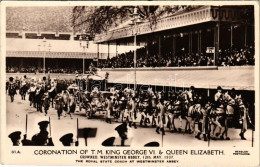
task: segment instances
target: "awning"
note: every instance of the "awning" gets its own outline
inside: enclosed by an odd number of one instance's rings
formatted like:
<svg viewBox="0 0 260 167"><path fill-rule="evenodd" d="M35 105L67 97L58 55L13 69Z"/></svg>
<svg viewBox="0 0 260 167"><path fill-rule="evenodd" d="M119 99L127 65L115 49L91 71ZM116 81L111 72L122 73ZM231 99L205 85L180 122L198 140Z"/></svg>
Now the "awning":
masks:
<svg viewBox="0 0 260 167"><path fill-rule="evenodd" d="M222 67L211 69L202 68L198 70L186 68L188 69L183 68L178 70L178 68L171 68L173 69L167 68L167 70L160 68L156 68L149 70L144 70L138 69L136 72L136 76L137 84L142 85L156 85L160 86L181 87L186 87L195 86L196 88L215 89L220 86L224 89L229 89L234 88L238 90L251 90L251 91L255 90L254 85L254 66L247 66L243 67ZM109 74L108 82L111 83L134 84L134 70L132 69L127 70L123 71L114 69L115 70L107 70Z"/></svg>

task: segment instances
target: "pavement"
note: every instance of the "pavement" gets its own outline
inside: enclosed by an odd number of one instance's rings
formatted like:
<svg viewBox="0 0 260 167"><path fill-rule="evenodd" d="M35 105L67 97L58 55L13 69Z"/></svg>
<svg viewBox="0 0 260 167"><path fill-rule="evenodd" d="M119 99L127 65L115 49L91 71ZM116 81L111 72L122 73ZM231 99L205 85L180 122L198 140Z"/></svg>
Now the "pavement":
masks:
<svg viewBox="0 0 260 167"><path fill-rule="evenodd" d="M15 95L15 99L13 103L10 102L10 97L6 95L6 106L7 110L6 112L7 132L6 136L15 131L21 131L22 135L25 134L26 114L28 114L28 120L27 139L31 139L33 135L39 132L38 122L51 119L51 135L55 146L63 146L59 140L60 137L67 133L73 133L75 138L77 134L77 117L79 122L79 128L97 128L96 136L87 139L88 146L101 146L101 144L106 138L113 137L119 138L118 133L114 130L120 123L113 122L110 124L105 122L104 115L102 114L96 114L94 118L90 119L86 119L84 110L76 112L73 115L72 119L67 115L65 118L63 115L59 121L55 108L50 108L47 116L43 113L37 112L35 108L29 105L28 95L26 96L26 100L21 100L21 95ZM178 133L170 133L166 127L166 135L164 136L155 132L155 128L149 127L148 128L140 127L138 122L137 129L128 127L128 136L129 140L128 143L133 147L143 147L146 143L154 141L160 143L160 146L167 147L181 146L188 147L199 147L197 146L206 147L252 147L252 131L248 130L245 134L246 140L241 140L239 135L240 131L239 129L229 128L229 136L232 140L210 140L210 142L205 142L205 141L196 139L194 134ZM79 147L85 147L85 139L79 137ZM8 137L6 144L11 145L11 141ZM179 122L176 118L175 122L177 127L179 126ZM183 121L183 126L184 128L185 121ZM138 115L138 119L140 119L140 115Z"/></svg>

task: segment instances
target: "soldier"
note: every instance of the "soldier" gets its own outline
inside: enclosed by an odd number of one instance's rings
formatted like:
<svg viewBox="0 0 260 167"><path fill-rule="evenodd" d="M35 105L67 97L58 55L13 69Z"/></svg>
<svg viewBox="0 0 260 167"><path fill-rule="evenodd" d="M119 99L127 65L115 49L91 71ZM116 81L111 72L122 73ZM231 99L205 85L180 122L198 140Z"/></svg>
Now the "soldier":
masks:
<svg viewBox="0 0 260 167"><path fill-rule="evenodd" d="M111 109L112 111L111 97L109 96L107 96L105 101L106 115L106 122L111 124Z"/></svg>
<svg viewBox="0 0 260 167"><path fill-rule="evenodd" d="M78 141L74 142L74 141L73 138L73 134L71 133L69 133L64 135L60 138L60 142L62 142L63 146L72 146L73 144L74 143L75 143L75 146L78 146Z"/></svg>
<svg viewBox="0 0 260 167"><path fill-rule="evenodd" d="M121 139L121 146L124 146L125 141L127 138L127 131L128 131L127 127L127 123L125 122L123 122L123 123L115 128L115 129L118 133Z"/></svg>
<svg viewBox="0 0 260 167"><path fill-rule="evenodd" d="M150 120L148 116L148 111L149 113L148 108L149 104L148 103L148 99L144 99L144 100L141 107L141 115L140 126L143 126L143 122L144 123L144 127L147 127L147 123L150 123Z"/></svg>
<svg viewBox="0 0 260 167"><path fill-rule="evenodd" d="M69 95L69 111L68 113L70 116L72 120L72 113L74 113L76 109L76 98L73 94L73 90L70 90Z"/></svg>
<svg viewBox="0 0 260 167"><path fill-rule="evenodd" d="M29 95L30 107L32 104L35 108L36 107L35 100L36 88L34 83L32 83L31 86L28 91Z"/></svg>
<svg viewBox="0 0 260 167"><path fill-rule="evenodd" d="M117 123L118 121L118 120L120 117L120 106L119 101L117 96L115 96L113 104L113 107L114 117L116 121Z"/></svg>
<svg viewBox="0 0 260 167"><path fill-rule="evenodd" d="M16 131L12 133L8 136L11 140L13 144L13 146L19 146L20 145L21 133L20 131Z"/></svg>
<svg viewBox="0 0 260 167"><path fill-rule="evenodd" d="M65 111L64 117L66 117L67 112L68 114L69 104L69 94L67 90L63 90L62 93L62 97L64 104L63 110Z"/></svg>
<svg viewBox="0 0 260 167"><path fill-rule="evenodd" d="M40 132L39 133L34 135L32 138L32 140L36 146L54 146L53 141L52 143L52 138L50 138L48 137L49 133L47 130L47 129L49 122L50 121L42 121L38 123L40 130Z"/></svg>
<svg viewBox="0 0 260 167"><path fill-rule="evenodd" d="M251 120L248 113L248 107L247 109L240 98L239 103L239 111L240 117L239 122L241 125L241 131L239 135L240 135L241 139L242 140L246 140L246 137L245 139L244 135L247 130L247 120L248 120L250 124L251 122Z"/></svg>
<svg viewBox="0 0 260 167"><path fill-rule="evenodd" d="M189 90L188 92L187 90L188 98L190 103L193 104L195 92L195 87L193 86L191 86Z"/></svg>
<svg viewBox="0 0 260 167"><path fill-rule="evenodd" d="M157 125L156 131L159 135L160 134L159 130L161 130L163 136L164 135L165 135L164 125L165 119L165 114L166 108L163 104L164 100L162 99L160 99L158 104L157 106L158 114L157 121L156 125Z"/></svg>
<svg viewBox="0 0 260 167"><path fill-rule="evenodd" d="M222 103L222 89L219 85L217 88L217 92L214 97L215 105L216 108L220 106Z"/></svg>
<svg viewBox="0 0 260 167"><path fill-rule="evenodd" d="M8 93L11 99L11 102L15 101L14 100L14 96L16 93L16 83L12 80L15 78L11 77L9 78L9 82L8 87L9 85L8 89Z"/></svg>
<svg viewBox="0 0 260 167"><path fill-rule="evenodd" d="M129 124L130 128L132 125L132 123L135 129L137 128L136 123L136 105L134 101L135 99L134 97L130 97L127 105L128 115Z"/></svg>
<svg viewBox="0 0 260 167"><path fill-rule="evenodd" d="M45 111L45 117L48 113L48 112L50 105L50 99L48 93L49 92L45 92L42 98L44 111Z"/></svg>
<svg viewBox="0 0 260 167"><path fill-rule="evenodd" d="M64 103L63 98L61 93L58 93L54 101L55 101L55 109L57 110L58 118L59 120L60 118L60 117L63 111Z"/></svg>

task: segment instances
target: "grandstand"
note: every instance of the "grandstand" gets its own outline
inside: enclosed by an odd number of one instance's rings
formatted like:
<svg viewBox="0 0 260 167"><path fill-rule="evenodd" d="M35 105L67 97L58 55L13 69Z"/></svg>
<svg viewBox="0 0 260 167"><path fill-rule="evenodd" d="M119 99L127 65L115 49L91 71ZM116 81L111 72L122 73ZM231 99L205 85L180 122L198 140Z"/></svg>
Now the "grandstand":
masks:
<svg viewBox="0 0 260 167"><path fill-rule="evenodd" d="M158 72L163 73L173 73L173 75L181 73L181 77L194 79L183 79L186 85L195 85L196 78L211 76L216 80L223 81L218 84L213 84L214 80L206 84L198 84L197 88L214 89L216 85L220 85L228 89L232 87L241 90L254 90L254 61L255 56L254 45L254 23L244 20L254 20L240 11L244 8L249 8L253 14L253 6L201 6L188 11L184 10L175 14L165 16L159 19L152 28L147 20L135 27L125 23L117 27L113 27L109 31L102 34L97 34L94 39L90 39L88 47L84 49L80 45L80 36L84 35L81 30L72 28L70 22L72 11L72 7L38 7L37 10L24 7L8 8L7 13L7 72L43 72L43 58L46 57L46 70L52 73L67 73L82 72L82 65L84 63L86 70L92 61L105 72L110 72L110 82L115 82L116 78L120 84L127 82L120 77L134 70L133 58L134 58L133 50L137 50L137 70L137 76L139 72L144 71L149 72L149 76ZM135 29L137 33L137 42L134 47L133 33ZM224 78L222 69L228 71L230 77ZM214 54L209 52L210 47L215 49ZM43 39L46 38L46 46L43 48ZM141 80L139 81L137 77L137 84L143 84ZM38 16L43 12L43 17L31 17ZM71 65L68 70L68 63ZM192 72L192 76L187 74ZM242 82L233 82L238 80ZM230 86L226 83L232 83Z"/></svg>

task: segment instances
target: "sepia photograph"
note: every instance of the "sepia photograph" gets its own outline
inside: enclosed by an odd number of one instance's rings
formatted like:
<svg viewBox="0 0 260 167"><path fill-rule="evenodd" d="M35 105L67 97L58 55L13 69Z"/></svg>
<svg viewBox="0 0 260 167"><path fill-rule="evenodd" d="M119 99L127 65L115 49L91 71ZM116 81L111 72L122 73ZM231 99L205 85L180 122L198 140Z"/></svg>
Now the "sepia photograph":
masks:
<svg viewBox="0 0 260 167"><path fill-rule="evenodd" d="M223 149L236 148L230 155L242 155L249 154L246 149L255 149L259 140L255 128L259 115L256 105L257 94L255 69L259 69L256 40L259 26L256 22L259 6L252 4L204 4L187 3L175 5L168 3L161 5L157 3L131 4L109 3L101 5L89 5L83 4L50 6L46 5L5 5L5 24L0 28L6 30L1 34L5 39L4 58L1 54L1 61L4 61L2 84L5 84L5 90L0 92L5 102L5 117L3 122L5 131L1 133L5 146L14 150L14 154L19 154L19 149L33 149L34 156L58 154L55 148L68 149L84 149L91 147L102 149L123 149L122 154L145 155L141 150L167 148L166 155L186 154L195 155L225 155ZM155 157L150 156L141 158L156 161ZM205 148L200 152L196 147ZM132 148L142 149L134 152Z"/></svg>

